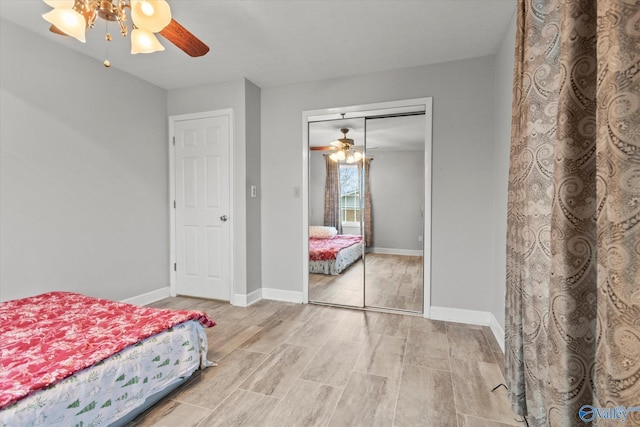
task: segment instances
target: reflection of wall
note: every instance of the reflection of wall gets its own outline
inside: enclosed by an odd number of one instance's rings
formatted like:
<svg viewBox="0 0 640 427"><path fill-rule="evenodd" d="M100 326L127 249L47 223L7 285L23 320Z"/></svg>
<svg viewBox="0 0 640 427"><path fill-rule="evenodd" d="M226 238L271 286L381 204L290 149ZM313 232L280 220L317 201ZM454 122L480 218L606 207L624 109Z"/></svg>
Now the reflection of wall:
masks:
<svg viewBox="0 0 640 427"><path fill-rule="evenodd" d="M371 180L374 227L374 251L395 250L400 252L422 250L422 243L418 239L423 233L421 210L423 205L424 183L424 151L416 152L376 152L371 168ZM310 156L309 171L309 225L323 225L324 189L326 176L325 161L322 152L312 151ZM343 227L343 234L360 234L360 228Z"/></svg>
<svg viewBox="0 0 640 427"><path fill-rule="evenodd" d="M326 169L324 156L325 152L319 151L311 151L309 166L309 225L324 225L324 193L326 177Z"/></svg>
<svg viewBox="0 0 640 427"><path fill-rule="evenodd" d="M357 235L362 234L360 227L356 227L344 226L343 225L342 234L349 235Z"/></svg>
<svg viewBox="0 0 640 427"><path fill-rule="evenodd" d="M422 250L422 244L417 237L423 235L423 221L422 212L424 189L424 151L384 152L374 151L376 157L372 162L370 170L370 179L373 216L373 251L380 251L386 249L405 251Z"/></svg>

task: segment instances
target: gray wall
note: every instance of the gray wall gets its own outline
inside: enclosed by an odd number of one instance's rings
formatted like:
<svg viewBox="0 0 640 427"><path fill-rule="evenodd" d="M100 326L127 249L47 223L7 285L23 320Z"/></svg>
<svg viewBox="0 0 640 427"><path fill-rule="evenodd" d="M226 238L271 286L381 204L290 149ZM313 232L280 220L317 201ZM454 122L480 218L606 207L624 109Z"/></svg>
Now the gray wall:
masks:
<svg viewBox="0 0 640 427"><path fill-rule="evenodd" d="M167 116L230 108L234 109L234 207L233 227L235 246L233 276L236 294L245 295L261 287L260 88L243 78L227 83L166 91L113 68L105 69L102 64L3 20L0 71L2 84L0 137L2 156L0 208L1 248L0 299L4 300L54 289L70 290L115 299L125 299L169 286L168 149ZM250 200L247 185L257 185L258 197Z"/></svg>
<svg viewBox="0 0 640 427"><path fill-rule="evenodd" d="M503 328L505 313L506 253L507 201L511 118L514 54L515 46L516 17L515 12L513 17L504 37L498 53L495 57L495 124L493 189L494 189L493 242L494 268L493 287L493 306L491 310Z"/></svg>
<svg viewBox="0 0 640 427"><path fill-rule="evenodd" d="M261 192L260 186L261 178L261 137L260 133L261 127L261 89L245 78L246 140L246 156L247 210L247 242L247 294L261 288ZM250 185L256 186L257 193L255 198L251 198Z"/></svg>
<svg viewBox="0 0 640 427"><path fill-rule="evenodd" d="M3 20L0 29L0 299L4 300L56 289L72 290L114 299L123 299L168 286L168 189L166 116L233 107L235 114L236 157L243 160L234 165L236 188L234 210L241 213L233 227L244 247L234 254L239 293L249 292L262 287L302 292L302 199L293 197L293 187L302 185L301 111L428 96L434 96L433 165L433 305L492 311L502 324L504 315L504 245L513 45L514 20L497 56L265 89L261 91L246 80L168 92L46 40ZM258 200L248 198L248 185L258 185ZM104 126L104 117L118 126Z"/></svg>
<svg viewBox="0 0 640 427"><path fill-rule="evenodd" d="M373 151L375 157L371 164L370 171L370 178L373 220L373 248L380 248L406 250L423 250L422 242L418 241L418 236L423 234L423 220L421 209L423 205L424 185L424 151Z"/></svg>
<svg viewBox="0 0 640 427"><path fill-rule="evenodd" d="M302 293L303 280L302 239L302 198L294 198L293 187L302 185L302 111L430 96L434 98L433 141L433 170L432 305L487 311L492 310L492 280L493 276L492 227L493 202L491 188L493 183L494 79L493 56L294 85L262 89L262 186L263 190L262 233L262 287Z"/></svg>
<svg viewBox="0 0 640 427"><path fill-rule="evenodd" d="M168 199L166 94L164 90L112 68L106 70L101 63L2 20L0 30L0 301L55 290L66 290L120 300L169 286L168 255Z"/></svg>

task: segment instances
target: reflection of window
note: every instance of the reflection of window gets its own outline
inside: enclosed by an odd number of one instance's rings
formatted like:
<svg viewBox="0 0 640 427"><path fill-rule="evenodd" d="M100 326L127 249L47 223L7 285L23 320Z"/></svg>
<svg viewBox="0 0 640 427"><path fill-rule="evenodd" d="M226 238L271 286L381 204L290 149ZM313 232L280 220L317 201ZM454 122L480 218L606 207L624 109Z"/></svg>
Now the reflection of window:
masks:
<svg viewBox="0 0 640 427"><path fill-rule="evenodd" d="M341 219L343 225L359 225L361 218L360 186L358 170L358 165L342 164L339 166L340 178L340 197Z"/></svg>

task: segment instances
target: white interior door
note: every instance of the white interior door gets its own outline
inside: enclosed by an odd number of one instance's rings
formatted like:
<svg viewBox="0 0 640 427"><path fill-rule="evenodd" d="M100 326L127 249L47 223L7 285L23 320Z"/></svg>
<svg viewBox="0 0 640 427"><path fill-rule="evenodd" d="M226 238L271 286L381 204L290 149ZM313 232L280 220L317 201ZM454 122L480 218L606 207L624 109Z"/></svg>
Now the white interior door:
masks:
<svg viewBox="0 0 640 427"><path fill-rule="evenodd" d="M230 169L229 164L230 134L230 116L218 116L176 121L174 125L175 203L176 284L177 294L230 301Z"/></svg>

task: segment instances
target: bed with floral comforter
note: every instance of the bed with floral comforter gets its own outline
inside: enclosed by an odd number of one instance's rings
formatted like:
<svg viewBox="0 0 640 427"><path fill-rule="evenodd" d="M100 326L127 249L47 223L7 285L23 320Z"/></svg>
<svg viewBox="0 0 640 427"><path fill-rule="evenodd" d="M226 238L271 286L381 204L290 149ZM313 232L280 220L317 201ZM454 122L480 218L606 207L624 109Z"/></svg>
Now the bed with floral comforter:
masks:
<svg viewBox="0 0 640 427"><path fill-rule="evenodd" d="M337 275L362 256L362 235L343 235L339 234L332 238L309 238L309 273L315 273Z"/></svg>
<svg viewBox="0 0 640 427"><path fill-rule="evenodd" d="M57 425L91 426L113 424L144 404L147 397L169 388L199 369L210 365L206 358L207 340L203 327L215 326L215 322L204 313L195 311L167 310L138 306L66 292L52 292L32 297L0 303L0 426Z"/></svg>

